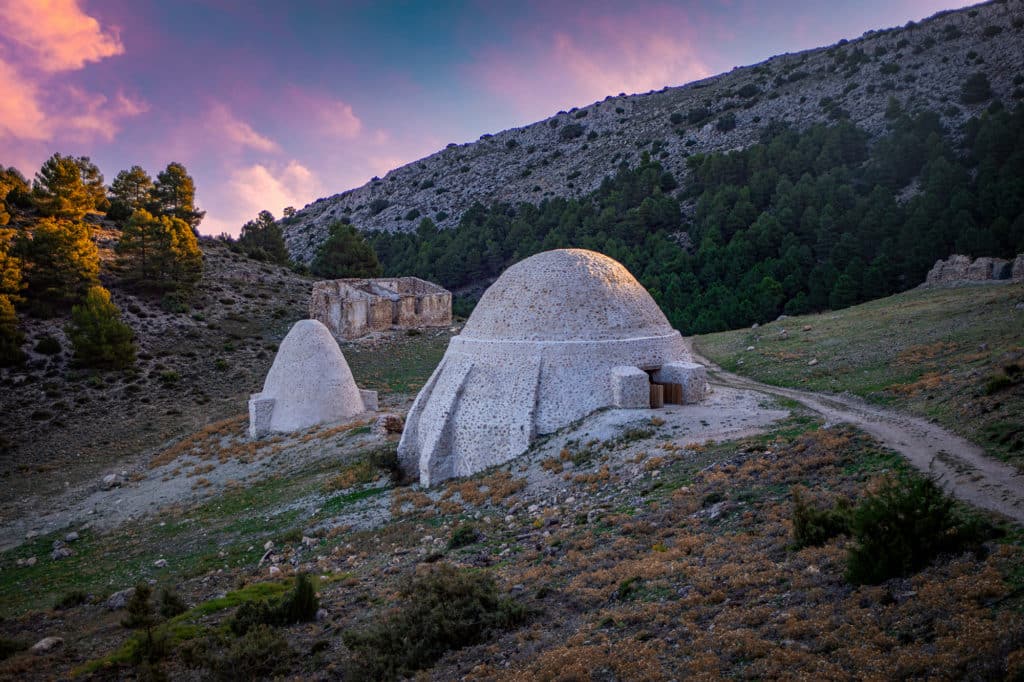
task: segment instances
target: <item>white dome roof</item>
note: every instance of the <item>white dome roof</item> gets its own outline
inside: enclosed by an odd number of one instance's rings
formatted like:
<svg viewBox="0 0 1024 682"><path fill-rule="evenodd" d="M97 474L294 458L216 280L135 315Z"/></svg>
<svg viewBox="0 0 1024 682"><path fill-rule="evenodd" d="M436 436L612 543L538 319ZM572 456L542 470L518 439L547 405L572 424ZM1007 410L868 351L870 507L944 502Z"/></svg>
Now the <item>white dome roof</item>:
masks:
<svg viewBox="0 0 1024 682"><path fill-rule="evenodd" d="M364 411L364 404L349 367L337 342L326 327L317 320L299 320L283 340L266 378L260 398L275 400L269 426L272 431L289 432L317 424L345 419Z"/></svg>
<svg viewBox="0 0 1024 682"><path fill-rule="evenodd" d="M460 334L467 339L514 341L590 341L670 335L674 331L662 312L648 292L620 263L600 253L582 249L559 249L536 254L509 267L483 295Z"/></svg>

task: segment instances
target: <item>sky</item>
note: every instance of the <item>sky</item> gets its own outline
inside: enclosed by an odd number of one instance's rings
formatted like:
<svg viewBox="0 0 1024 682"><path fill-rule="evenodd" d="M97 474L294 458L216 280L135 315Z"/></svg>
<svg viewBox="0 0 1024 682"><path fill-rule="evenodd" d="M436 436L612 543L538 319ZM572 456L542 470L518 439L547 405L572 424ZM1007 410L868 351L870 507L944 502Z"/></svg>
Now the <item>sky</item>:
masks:
<svg viewBox="0 0 1024 682"><path fill-rule="evenodd" d="M543 1L177 0L0 0L0 164L16 167L29 178L53 152L90 156L110 183L118 171L139 164L154 176L173 160L184 164L196 181L198 206L208 212L200 232L237 234L242 224L266 208L279 218L283 209L349 189L446 146L531 122L623 92L638 93L678 85L781 54L829 44L969 4L950 0L815 0Z"/></svg>

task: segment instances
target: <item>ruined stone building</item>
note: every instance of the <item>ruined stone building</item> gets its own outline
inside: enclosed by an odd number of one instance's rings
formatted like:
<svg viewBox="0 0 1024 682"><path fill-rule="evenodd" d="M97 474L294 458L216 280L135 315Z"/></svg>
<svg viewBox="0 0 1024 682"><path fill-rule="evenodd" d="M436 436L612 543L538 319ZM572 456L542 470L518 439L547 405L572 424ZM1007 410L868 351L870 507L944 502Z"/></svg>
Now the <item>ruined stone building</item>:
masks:
<svg viewBox="0 0 1024 682"><path fill-rule="evenodd" d="M451 293L436 284L414 277L371 279L344 279L321 281L314 283L309 310L310 318L320 321L339 339L354 339L373 331L441 326L448 326L452 323Z"/></svg>
<svg viewBox="0 0 1024 682"><path fill-rule="evenodd" d="M537 254L510 267L487 289L459 336L453 337L439 366L419 393L409 413L399 447L399 458L404 472L427 486L451 477L464 476L507 461L524 452L536 436L551 433L604 407L651 409L667 402L684 404L701 401L707 389L705 369L691 360L680 333L673 329L651 296L621 264L597 252L566 248Z"/></svg>

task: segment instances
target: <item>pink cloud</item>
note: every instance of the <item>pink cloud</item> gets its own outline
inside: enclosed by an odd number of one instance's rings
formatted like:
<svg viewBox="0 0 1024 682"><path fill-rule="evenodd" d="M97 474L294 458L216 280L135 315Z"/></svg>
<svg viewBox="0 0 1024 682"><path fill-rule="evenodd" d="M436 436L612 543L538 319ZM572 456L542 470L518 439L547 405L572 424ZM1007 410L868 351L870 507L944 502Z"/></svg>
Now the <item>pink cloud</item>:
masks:
<svg viewBox="0 0 1024 682"><path fill-rule="evenodd" d="M265 152L280 152L280 146L273 140L259 133L249 124L233 115L225 105L215 102L208 112L206 122L207 127L216 135L242 148L249 148Z"/></svg>
<svg viewBox="0 0 1024 682"><path fill-rule="evenodd" d="M111 141L119 131L122 120L133 117L148 111L148 106L144 101L130 98L120 91L112 98L99 93L88 92L69 85L66 91L66 99L69 105L60 109L70 113L54 115L51 119L69 138L84 141L99 139Z"/></svg>
<svg viewBox="0 0 1024 682"><path fill-rule="evenodd" d="M323 103L318 113L320 121L324 131L331 135L342 138L353 138L359 135L363 128L361 120L354 112L350 105L339 100L328 100Z"/></svg>
<svg viewBox="0 0 1024 682"><path fill-rule="evenodd" d="M120 92L112 96L86 91L70 82L66 73L82 69L89 63L124 53L124 48L114 30L103 31L98 21L84 13L76 0L1 0L0 5L0 47L8 48L0 59L0 90L5 94L0 100L0 138L7 147L21 148L61 140L83 142L99 139L111 141L117 133L123 120L148 111L147 103Z"/></svg>
<svg viewBox="0 0 1024 682"><path fill-rule="evenodd" d="M125 49L115 29L103 30L97 20L83 12L77 0L4 0L0 5L0 34L18 47L20 52L28 57L27 61L35 68L48 72L53 72L82 69L88 62L97 62L105 58L123 54Z"/></svg>
<svg viewBox="0 0 1024 682"><path fill-rule="evenodd" d="M329 136L344 139L353 139L359 137L364 131L363 123L350 104L325 93L293 87L288 100L292 109L306 112L311 124L320 132Z"/></svg>
<svg viewBox="0 0 1024 682"><path fill-rule="evenodd" d="M39 103L39 94L35 84L21 77L12 66L0 59L0 92L4 93L0 98L0 139L11 138L26 140L47 140L51 134L51 126Z"/></svg>
<svg viewBox="0 0 1024 682"><path fill-rule="evenodd" d="M536 44L511 54L494 51L481 55L470 71L474 78L494 94L510 100L523 116L536 118L551 114L557 108L583 105L620 92L636 93L684 83L710 75L711 70L699 56L690 35L692 30L686 15L674 8L657 8L644 12L636 12L628 15L566 18L571 24L568 30L536 36L523 36L520 40Z"/></svg>
<svg viewBox="0 0 1024 682"><path fill-rule="evenodd" d="M322 192L322 186L315 173L295 159L282 166L259 164L237 167L228 171L229 177L226 187L213 187L209 204L201 204L208 212L201 226L202 233L217 234L222 232L237 235L245 222L256 217L261 210L269 210L277 217L281 216L283 208L289 206L302 207Z"/></svg>

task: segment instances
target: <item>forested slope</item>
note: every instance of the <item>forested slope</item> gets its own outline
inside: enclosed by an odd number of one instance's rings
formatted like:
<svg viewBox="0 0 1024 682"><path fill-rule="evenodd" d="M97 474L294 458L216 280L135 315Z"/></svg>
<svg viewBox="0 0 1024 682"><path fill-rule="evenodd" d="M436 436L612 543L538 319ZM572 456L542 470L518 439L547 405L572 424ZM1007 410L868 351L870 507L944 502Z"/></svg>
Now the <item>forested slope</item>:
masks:
<svg viewBox="0 0 1024 682"><path fill-rule="evenodd" d="M430 219L423 219L413 233L372 232L369 237L388 275L415 274L456 290L497 276L507 265L539 251L567 246L599 250L624 263L653 294L674 325L687 333L702 333L767 321L779 315L843 307L919 285L933 262L952 253L1010 256L1024 250L1024 106L1008 110L997 103L954 135L934 112L904 113L895 98L888 109L888 133L871 144L868 134L844 119L799 131L779 123L763 127L760 142L742 151L691 156L687 161L692 176L682 198L696 203L692 220L681 211L676 179L647 154L633 169L624 164L592 194L580 199L552 199L539 203L474 205L453 229L439 230Z"/></svg>

